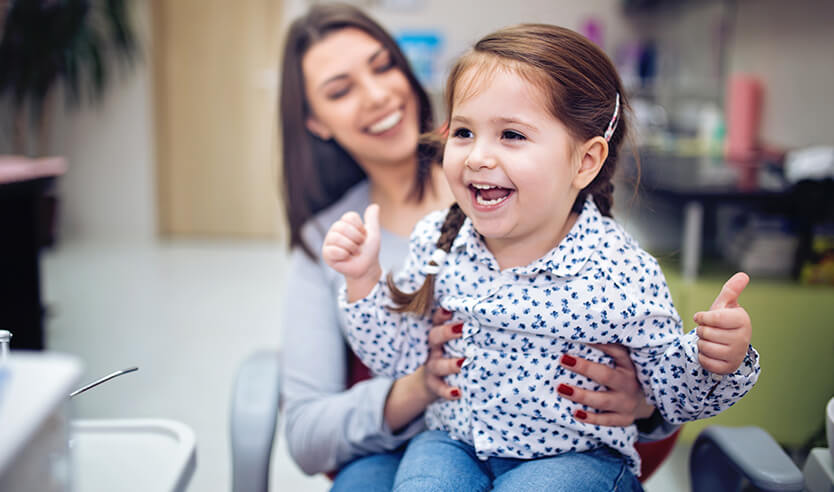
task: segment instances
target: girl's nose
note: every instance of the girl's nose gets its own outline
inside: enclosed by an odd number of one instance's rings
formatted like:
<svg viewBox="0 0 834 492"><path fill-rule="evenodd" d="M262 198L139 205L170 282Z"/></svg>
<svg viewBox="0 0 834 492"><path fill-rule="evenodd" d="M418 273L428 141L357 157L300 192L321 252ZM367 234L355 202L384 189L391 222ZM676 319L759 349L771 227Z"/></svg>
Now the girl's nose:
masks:
<svg viewBox="0 0 834 492"><path fill-rule="evenodd" d="M494 168L497 163L496 159L489 150L487 145L476 142L464 163L467 167L473 170Z"/></svg>

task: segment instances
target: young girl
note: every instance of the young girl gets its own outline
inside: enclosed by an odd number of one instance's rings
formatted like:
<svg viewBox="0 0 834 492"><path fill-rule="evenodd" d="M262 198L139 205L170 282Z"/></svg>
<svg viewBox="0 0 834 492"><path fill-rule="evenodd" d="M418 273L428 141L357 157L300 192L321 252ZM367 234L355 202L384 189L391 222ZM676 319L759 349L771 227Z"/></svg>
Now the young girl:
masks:
<svg viewBox="0 0 834 492"><path fill-rule="evenodd" d="M411 441L397 473L396 489L439 487L450 490L490 488L513 490L601 490L638 488L639 458L634 450L636 427L603 427L586 424L574 416L587 409L559 396L560 380L578 388L599 389L591 380L565 371L557 361L568 351L601 363L611 360L592 344L619 343L629 347L644 391L668 421L681 422L715 415L745 395L759 377L758 355L750 345L750 325L737 329L713 329L685 335L658 264L611 217L613 172L617 153L626 134L625 97L613 64L595 45L570 30L546 25L521 25L486 36L452 68L447 87L450 126L442 166L457 203L446 212L435 212L420 221L412 234L409 259L403 269L384 282L379 261L378 207L367 208L364 223L355 212L346 214L328 231L321 250L324 260L346 278L346 294L342 306L351 347L373 371L395 377L414 371L426 360L431 310L440 306L463 323L463 337L447 342L447 351L460 356L461 371L446 380L461 391L460 398L433 403L425 413L430 430Z"/></svg>

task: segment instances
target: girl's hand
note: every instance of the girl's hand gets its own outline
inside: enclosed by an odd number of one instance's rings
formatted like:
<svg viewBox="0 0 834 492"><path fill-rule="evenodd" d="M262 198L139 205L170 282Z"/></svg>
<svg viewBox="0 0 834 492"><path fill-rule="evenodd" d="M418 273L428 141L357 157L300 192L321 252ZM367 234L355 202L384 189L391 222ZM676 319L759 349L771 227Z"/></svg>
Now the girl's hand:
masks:
<svg viewBox="0 0 834 492"><path fill-rule="evenodd" d="M724 285L709 311L696 313L693 320L698 324L696 331L698 338L699 362L704 369L716 374L729 374L735 372L744 360L751 340L752 330L751 320L745 309L738 304L738 298L749 282L749 277L744 272L739 272L729 279Z"/></svg>
<svg viewBox="0 0 834 492"><path fill-rule="evenodd" d="M378 258L380 247L379 216L379 206L371 203L366 210L364 223L356 212L347 212L336 222L331 226L324 240L322 248L322 257L326 263L338 272L345 276L348 289L348 300L352 302L367 295L379 279L382 273Z"/></svg>
<svg viewBox="0 0 834 492"><path fill-rule="evenodd" d="M577 403L583 404L598 410L597 412L575 411L574 417L583 422L597 425L612 426L629 426L636 420L651 417L655 407L646 401L642 388L637 379L635 367L630 358L627 348L613 344L588 344L612 357L615 363L615 368L589 361L580 357L564 354L560 360L561 365L572 372L583 375L609 389L596 391L579 388L562 383L558 385L557 389L561 396Z"/></svg>
<svg viewBox="0 0 834 492"><path fill-rule="evenodd" d="M460 373L464 358L449 358L445 356L444 345L447 341L462 337L462 323L445 323L451 319L451 313L442 309L438 309L433 316L433 327L428 334L429 348L429 355L424 367L425 383L430 392L438 397L451 400L460 398L461 394L460 389L449 385L443 379L451 374Z"/></svg>

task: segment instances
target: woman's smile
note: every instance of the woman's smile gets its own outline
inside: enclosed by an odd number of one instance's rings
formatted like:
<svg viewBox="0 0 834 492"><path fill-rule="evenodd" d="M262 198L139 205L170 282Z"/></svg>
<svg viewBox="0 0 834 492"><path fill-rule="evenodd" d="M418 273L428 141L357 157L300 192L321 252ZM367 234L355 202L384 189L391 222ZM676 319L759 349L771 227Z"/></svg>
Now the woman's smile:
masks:
<svg viewBox="0 0 834 492"><path fill-rule="evenodd" d="M370 134L380 136L387 133L398 125L402 121L404 113L402 109L397 109L377 121L368 127L366 131Z"/></svg>

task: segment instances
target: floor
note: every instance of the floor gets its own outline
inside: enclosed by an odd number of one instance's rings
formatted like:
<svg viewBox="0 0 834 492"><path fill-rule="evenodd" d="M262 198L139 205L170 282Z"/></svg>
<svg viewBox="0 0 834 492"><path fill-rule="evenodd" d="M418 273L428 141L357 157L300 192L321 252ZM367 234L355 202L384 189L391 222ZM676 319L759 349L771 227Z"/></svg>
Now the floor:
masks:
<svg viewBox="0 0 834 492"><path fill-rule="evenodd" d="M126 418L147 417L175 419L189 425L196 433L198 467L190 483L189 492L229 491L231 482L228 430L228 411L234 371L241 360L257 349L281 346L279 320L285 255L276 243L179 241L164 243L65 242L42 256L43 291L48 310L47 331L48 349L78 355L86 365L81 384L119 369L138 365L140 371L114 379L73 399L75 418ZM306 477L293 465L280 432L271 465L272 491L326 491L330 482L322 476ZM647 491L687 491L686 448L682 445L646 485Z"/></svg>

